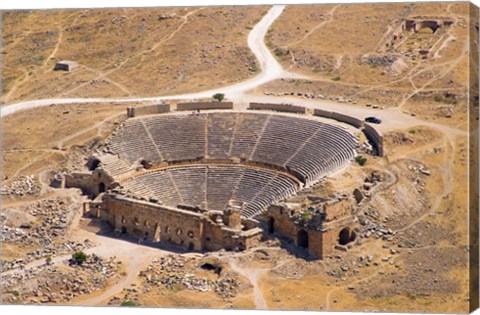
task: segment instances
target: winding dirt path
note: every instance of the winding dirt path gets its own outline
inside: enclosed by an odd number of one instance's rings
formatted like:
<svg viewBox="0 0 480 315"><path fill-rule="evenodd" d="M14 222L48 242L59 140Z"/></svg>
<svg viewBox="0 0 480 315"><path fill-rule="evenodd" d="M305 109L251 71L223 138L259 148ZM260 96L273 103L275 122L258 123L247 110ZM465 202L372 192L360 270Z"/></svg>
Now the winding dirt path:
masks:
<svg viewBox="0 0 480 315"><path fill-rule="evenodd" d="M256 57L260 65L262 71L255 77L240 83L225 87L201 92L176 95L142 98L60 98L36 100L21 102L4 106L1 109L0 117L4 117L22 110L26 110L38 107L76 103L90 103L90 104L102 102L137 102L186 99L209 98L216 93L222 93L226 94L227 98L234 100L240 100L246 91L250 90L267 82L280 78L302 78L305 76L286 72L269 51L264 42L264 38L270 26L284 10L285 6L281 5L279 6L273 6L268 12L250 32L248 38L248 45ZM75 88L76 90L82 86L80 85Z"/></svg>
<svg viewBox="0 0 480 315"><path fill-rule="evenodd" d="M256 309L259 310L267 309L265 299L261 291L259 284L259 278L268 271L264 268L242 268L237 265L233 260L229 260L231 269L249 280L253 287L253 292Z"/></svg>

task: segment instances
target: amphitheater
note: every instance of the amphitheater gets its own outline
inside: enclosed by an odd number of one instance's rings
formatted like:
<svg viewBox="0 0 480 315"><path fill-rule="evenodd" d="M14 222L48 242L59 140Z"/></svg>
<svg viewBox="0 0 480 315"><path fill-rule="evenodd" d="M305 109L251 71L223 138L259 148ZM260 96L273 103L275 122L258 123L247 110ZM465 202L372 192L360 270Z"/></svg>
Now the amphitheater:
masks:
<svg viewBox="0 0 480 315"><path fill-rule="evenodd" d="M268 207L285 200L299 191L316 183L323 178L345 167L356 154L358 141L349 129L334 122L323 120L313 116L269 111L247 111L224 110L220 111L184 112L169 112L128 118L107 138L101 150L91 155L86 166L88 170L71 174L66 179L67 186L80 188L94 200L85 205L85 213L103 218L112 224L119 233L136 235L154 243L165 242L195 250L244 249L259 242L263 233L257 218L265 214Z"/></svg>

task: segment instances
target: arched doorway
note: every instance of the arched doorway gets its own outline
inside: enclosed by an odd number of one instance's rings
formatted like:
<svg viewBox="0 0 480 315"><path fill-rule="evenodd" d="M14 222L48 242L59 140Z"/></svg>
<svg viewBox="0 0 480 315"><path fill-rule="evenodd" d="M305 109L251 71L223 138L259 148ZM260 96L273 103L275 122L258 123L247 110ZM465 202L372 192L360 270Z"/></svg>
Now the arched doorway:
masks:
<svg viewBox="0 0 480 315"><path fill-rule="evenodd" d="M103 182L99 183L98 188L98 190L99 194L105 192L105 188L106 188L104 183Z"/></svg>
<svg viewBox="0 0 480 315"><path fill-rule="evenodd" d="M339 234L339 244L341 245L345 245L349 243L350 241L350 230L349 228L345 228L341 230Z"/></svg>
<svg viewBox="0 0 480 315"><path fill-rule="evenodd" d="M301 247L302 248L307 248L308 250L309 245L309 241L308 234L305 230L302 229L297 232L297 246Z"/></svg>
<svg viewBox="0 0 480 315"><path fill-rule="evenodd" d="M152 166L151 165L148 161L144 160L141 160L140 163L144 169L148 169Z"/></svg>
<svg viewBox="0 0 480 315"><path fill-rule="evenodd" d="M89 167L89 170L91 171L95 170L100 164L102 162L98 159L94 159L91 163Z"/></svg>
<svg viewBox="0 0 480 315"><path fill-rule="evenodd" d="M275 231L275 227L274 225L275 221L273 217L270 217L268 221L268 233L273 234Z"/></svg>
<svg viewBox="0 0 480 315"><path fill-rule="evenodd" d="M156 224L155 229L153 240L153 241L157 243L160 242L161 238L161 228L159 224Z"/></svg>

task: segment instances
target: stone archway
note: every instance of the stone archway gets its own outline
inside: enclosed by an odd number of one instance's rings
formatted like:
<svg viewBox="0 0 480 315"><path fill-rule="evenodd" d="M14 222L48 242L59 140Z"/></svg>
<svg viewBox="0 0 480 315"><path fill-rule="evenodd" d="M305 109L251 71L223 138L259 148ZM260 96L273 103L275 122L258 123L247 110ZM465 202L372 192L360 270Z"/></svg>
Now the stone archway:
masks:
<svg viewBox="0 0 480 315"><path fill-rule="evenodd" d="M95 170L100 164L102 162L98 159L93 159L90 164L88 168L91 171Z"/></svg>
<svg viewBox="0 0 480 315"><path fill-rule="evenodd" d="M105 192L106 188L105 184L102 182L100 182L98 186L98 192L99 194Z"/></svg>
<svg viewBox="0 0 480 315"><path fill-rule="evenodd" d="M304 229L300 229L297 233L297 246L308 249L309 247L309 239L308 234Z"/></svg>
<svg viewBox="0 0 480 315"><path fill-rule="evenodd" d="M268 233L272 234L275 233L275 219L272 217L270 217L268 221Z"/></svg>
<svg viewBox="0 0 480 315"><path fill-rule="evenodd" d="M345 245L349 243L351 241L350 230L347 226L346 228L342 229L339 234L339 239L338 241L340 245Z"/></svg>

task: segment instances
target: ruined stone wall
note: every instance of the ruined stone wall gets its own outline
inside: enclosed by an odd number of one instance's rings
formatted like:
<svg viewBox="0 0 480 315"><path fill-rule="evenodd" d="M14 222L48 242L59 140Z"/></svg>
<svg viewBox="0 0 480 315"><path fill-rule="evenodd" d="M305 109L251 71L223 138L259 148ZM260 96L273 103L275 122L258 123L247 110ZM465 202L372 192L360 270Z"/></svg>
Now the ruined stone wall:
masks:
<svg viewBox="0 0 480 315"><path fill-rule="evenodd" d="M178 103L177 106L177 111L182 111L191 110L189 111L198 110L224 110L233 109L233 102L190 102L188 103Z"/></svg>
<svg viewBox="0 0 480 315"><path fill-rule="evenodd" d="M314 116L317 116L331 119L333 114L333 112L325 110L319 109L314 109Z"/></svg>
<svg viewBox="0 0 480 315"><path fill-rule="evenodd" d="M293 240L295 239L296 231L296 227L293 221L286 212L291 210L279 205L273 205L268 208L268 213L265 219L269 225L271 223L270 218L273 218L273 229L274 233L277 233Z"/></svg>
<svg viewBox="0 0 480 315"><path fill-rule="evenodd" d="M322 236L322 249L321 258L328 257L326 256L332 255L333 252L336 245L338 245L339 237L339 235L341 228L336 228L338 229L330 229L332 230L323 231Z"/></svg>
<svg viewBox="0 0 480 315"><path fill-rule="evenodd" d="M350 200L348 199L344 199L338 201L324 204L323 209L326 215L324 220L328 222L351 216L352 214L352 205Z"/></svg>
<svg viewBox="0 0 480 315"><path fill-rule="evenodd" d="M65 187L68 188L80 188L83 192L87 193L91 193L91 185L92 181L91 178L92 174L89 172L83 173L77 172L73 172L75 173L67 174L65 177Z"/></svg>
<svg viewBox="0 0 480 315"><path fill-rule="evenodd" d="M314 116L317 116L325 118L333 119L353 126L357 128L359 128L363 127L364 123L362 120L355 117L335 112L323 110L321 109L314 109Z"/></svg>
<svg viewBox="0 0 480 315"><path fill-rule="evenodd" d="M103 186L103 191L107 190L112 186L113 180L111 177L100 170L96 170L91 173L87 172L81 173L79 172L70 174L65 177L65 188L80 188L83 193L90 195L95 196L99 195L102 191L101 186Z"/></svg>
<svg viewBox="0 0 480 315"><path fill-rule="evenodd" d="M291 241L298 247L302 247L301 241L299 237L299 232L304 231L308 236L308 250L311 255L320 259L332 254L335 248L339 243L339 235L341 230L345 228L349 229L349 231L353 231L355 222L352 216L345 216L346 209L350 209L348 212L351 212L351 207L346 201L339 202L332 206L331 211L338 210L337 216L341 214L342 218L319 226L314 226L311 224L302 224L296 223L289 213L291 210L280 205L273 205L269 207L267 212L263 219L270 230L273 218L273 233Z"/></svg>
<svg viewBox="0 0 480 315"><path fill-rule="evenodd" d="M308 234L308 239L309 243L308 250L310 254L311 255L320 259L323 259L326 255L325 251L328 247L333 246L335 246L325 242L324 234L323 232L319 230L309 229L305 229L305 230ZM296 241L296 245L299 246L298 241L297 239Z"/></svg>
<svg viewBox="0 0 480 315"><path fill-rule="evenodd" d="M244 244L246 250L247 249L259 245L263 237L263 233L265 233L260 228L257 228L244 232L241 233L240 241Z"/></svg>
<svg viewBox="0 0 480 315"><path fill-rule="evenodd" d="M160 205L108 195L104 198L104 213L101 217L108 220L115 228L119 232L123 232L140 237L147 237L147 240L155 242L164 242L172 244L188 249L203 250L202 238L204 223L200 214L170 208Z"/></svg>
<svg viewBox="0 0 480 315"><path fill-rule="evenodd" d="M278 205L272 205L268 210L266 218L268 226L271 222L271 218L273 218L273 227L274 233L293 242L297 246L302 246L298 242L298 234L300 230L304 230L308 235L308 250L310 254L320 259L324 258L324 244L322 232L311 228L298 226L288 214L289 209Z"/></svg>
<svg viewBox="0 0 480 315"><path fill-rule="evenodd" d="M383 137L383 135L370 124L366 123L364 125L364 132L366 136L374 145L377 151L378 156L384 156Z"/></svg>
<svg viewBox="0 0 480 315"><path fill-rule="evenodd" d="M305 114L306 112L306 108L304 107L286 104L280 104L260 103L250 103L248 109L253 110L270 110L282 112L298 113Z"/></svg>
<svg viewBox="0 0 480 315"><path fill-rule="evenodd" d="M110 223L117 232L125 233L154 242L161 242L182 247L189 250L209 250L214 251L222 249L233 250L242 250L258 244L264 232L252 223L248 232L229 228L220 223L216 223L208 219L207 215L168 207L144 201L131 199L121 196L106 194L103 198L101 205L97 202L91 202L89 214L100 218Z"/></svg>
<svg viewBox="0 0 480 315"><path fill-rule="evenodd" d="M350 116L343 114L335 112L332 112L332 119L334 119L338 121L346 123L353 126L357 128L359 128L363 127L364 123L363 120L359 119L355 117Z"/></svg>
<svg viewBox="0 0 480 315"><path fill-rule="evenodd" d="M136 107L128 107L127 110L127 117L129 118L141 116L146 115L151 115L165 113L170 112L171 108L170 109L170 104L154 104L152 105L148 105Z"/></svg>

